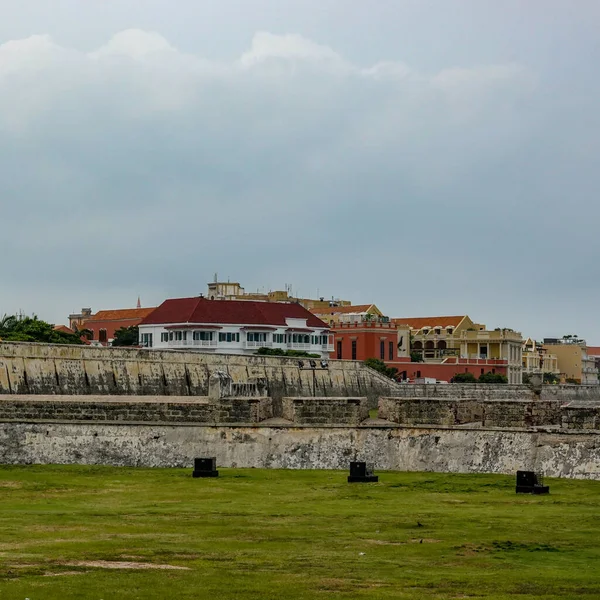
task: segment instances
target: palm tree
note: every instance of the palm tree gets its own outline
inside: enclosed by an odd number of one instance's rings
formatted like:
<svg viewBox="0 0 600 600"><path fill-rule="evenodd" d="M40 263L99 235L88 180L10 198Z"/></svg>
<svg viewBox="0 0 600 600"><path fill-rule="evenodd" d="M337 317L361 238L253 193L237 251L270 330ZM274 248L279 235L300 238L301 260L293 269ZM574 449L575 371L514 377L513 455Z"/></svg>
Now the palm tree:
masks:
<svg viewBox="0 0 600 600"><path fill-rule="evenodd" d="M18 317L14 315L8 315L4 314L0 319L0 332L4 332L6 333L14 331L18 323Z"/></svg>

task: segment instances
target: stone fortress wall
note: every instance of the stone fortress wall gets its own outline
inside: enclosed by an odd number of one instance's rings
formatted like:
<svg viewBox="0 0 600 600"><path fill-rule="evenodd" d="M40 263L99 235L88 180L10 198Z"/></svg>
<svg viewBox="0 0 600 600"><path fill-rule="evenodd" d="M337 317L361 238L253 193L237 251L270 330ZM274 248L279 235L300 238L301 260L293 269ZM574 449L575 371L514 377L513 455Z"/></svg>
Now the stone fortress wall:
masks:
<svg viewBox="0 0 600 600"><path fill-rule="evenodd" d="M350 460L367 460L380 469L511 473L520 468L540 470L549 476L600 478L600 390L578 386L546 386L536 391L525 386L489 385L400 385L353 361L330 361L327 369L300 367L298 359L271 357L248 357L181 352L0 343L0 463L69 463L162 466L190 466L193 456L216 455L221 466L288 468L346 468ZM368 419L369 408L378 405L378 419Z"/></svg>
<svg viewBox="0 0 600 600"><path fill-rule="evenodd" d="M216 371L223 371L238 385L258 380L263 380L270 397L279 403L284 396L328 396L341 397L366 396L374 408L380 395L395 395L402 386L356 361L330 361L327 368L321 368L320 361L316 361L317 368L310 368L309 359L303 359L260 356L244 356L174 351L155 351L143 349L93 347L0 342L0 394L89 395L174 396L208 396L209 377Z"/></svg>

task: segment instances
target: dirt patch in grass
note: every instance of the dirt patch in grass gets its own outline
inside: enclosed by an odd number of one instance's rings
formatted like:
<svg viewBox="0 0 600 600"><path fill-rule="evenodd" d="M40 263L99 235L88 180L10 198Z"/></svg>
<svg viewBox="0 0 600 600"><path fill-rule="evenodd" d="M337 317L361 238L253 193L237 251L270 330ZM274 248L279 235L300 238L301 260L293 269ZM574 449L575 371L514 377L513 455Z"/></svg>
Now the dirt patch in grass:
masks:
<svg viewBox="0 0 600 600"><path fill-rule="evenodd" d="M22 482L14 481L0 481L0 488L4 488L19 489L23 487L23 483Z"/></svg>
<svg viewBox="0 0 600 600"><path fill-rule="evenodd" d="M143 562L110 561L97 560L95 561L82 561L59 563L64 566L87 567L110 569L149 569L172 570L190 570L190 568L188 567L164 564L142 563Z"/></svg>
<svg viewBox="0 0 600 600"><path fill-rule="evenodd" d="M430 538L416 538L403 541L393 541L373 539L366 539L362 541L375 545L386 545L399 546L408 544L421 543L439 543L441 540Z"/></svg>

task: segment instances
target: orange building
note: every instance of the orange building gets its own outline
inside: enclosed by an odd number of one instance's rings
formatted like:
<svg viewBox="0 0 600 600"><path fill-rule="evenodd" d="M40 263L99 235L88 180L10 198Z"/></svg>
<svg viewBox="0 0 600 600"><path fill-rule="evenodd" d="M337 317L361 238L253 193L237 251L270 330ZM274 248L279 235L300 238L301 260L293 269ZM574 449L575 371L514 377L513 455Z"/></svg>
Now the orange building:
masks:
<svg viewBox="0 0 600 600"><path fill-rule="evenodd" d="M363 361L370 358L380 359L389 367L398 368L398 379L413 381L421 379L447 382L451 382L455 375L469 372L476 378L483 374L490 373L508 375L508 360L499 358L479 357L462 357L457 353L453 355L449 353L445 357L422 362L411 362L411 352L410 341L414 330L411 323L404 324L402 320L392 321L386 317L368 314L364 311L357 311L355 306L352 315L362 314L362 320L340 321L331 324L331 331L334 335L334 350L330 355L330 359ZM462 317L438 318L439 322L451 332L462 321ZM346 310L353 307L342 307ZM345 310L340 312L344 316Z"/></svg>
<svg viewBox="0 0 600 600"><path fill-rule="evenodd" d="M138 326L142 320L155 310L155 308L137 308L133 309L123 309L99 311L95 314L88 318L81 324L80 329L87 329L92 332L91 341L98 342L103 345L109 345L112 341L117 330L124 327Z"/></svg>
<svg viewBox="0 0 600 600"><path fill-rule="evenodd" d="M390 366L397 366L401 363L409 362L410 358L408 353L409 343L408 331L404 334L385 317L377 318L371 318L358 322L338 322L331 326L331 331L334 335L334 349L329 358L341 360L356 360L363 361L370 358L376 358L382 360Z"/></svg>
<svg viewBox="0 0 600 600"><path fill-rule="evenodd" d="M419 363L411 362L403 364L388 364L388 366L394 366L399 369L399 379L407 379L414 382L416 380L425 378L445 382L451 382L455 375L465 373L470 373L477 379L481 375L489 373L498 374L507 376L507 372L508 366L507 361L499 359L470 359L455 357L449 357L442 363L431 363L423 362Z"/></svg>

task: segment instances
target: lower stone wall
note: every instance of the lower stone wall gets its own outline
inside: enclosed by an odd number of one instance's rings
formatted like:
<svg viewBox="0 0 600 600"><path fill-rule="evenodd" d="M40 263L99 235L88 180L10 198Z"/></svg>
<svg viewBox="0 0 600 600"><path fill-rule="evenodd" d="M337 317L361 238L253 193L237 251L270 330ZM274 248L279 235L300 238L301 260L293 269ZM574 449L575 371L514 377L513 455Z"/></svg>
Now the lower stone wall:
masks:
<svg viewBox="0 0 600 600"><path fill-rule="evenodd" d="M513 473L520 469L540 471L550 477L590 478L600 480L600 434L534 432L482 429L386 427L255 427L179 425L76 423L4 423L0 424L0 462L6 464L101 464L123 466L166 467L192 467L194 457L215 456L220 467L308 469L347 469L351 460L364 460L373 464L377 470L424 471L463 473Z"/></svg>
<svg viewBox="0 0 600 600"><path fill-rule="evenodd" d="M283 408L282 417L297 424L357 425L369 417L367 398L332 398L322 397L320 398L284 398L282 404Z"/></svg>
<svg viewBox="0 0 600 600"><path fill-rule="evenodd" d="M483 406L481 402L473 399L467 400L449 400L426 398L380 398L378 408L378 417L398 424L413 425L434 424L448 426L482 421L483 415Z"/></svg>
<svg viewBox="0 0 600 600"><path fill-rule="evenodd" d="M271 398L223 398L216 401L205 398L173 397L130 397L108 396L89 396L84 399L79 396L12 396L0 401L0 420L23 421L39 421L43 420L58 421L143 422L159 422L220 424L237 423L254 424L273 417Z"/></svg>
<svg viewBox="0 0 600 600"><path fill-rule="evenodd" d="M441 425L448 426L470 424L485 427L517 428L550 427L591 430L600 428L600 401L574 402L561 402L557 400L495 400L435 398L379 398L379 417L398 424L409 425Z"/></svg>
<svg viewBox="0 0 600 600"><path fill-rule="evenodd" d="M552 401L595 400L600 401L600 385L543 385L538 393L528 385L500 384L417 384L403 385L402 391L398 394L391 394L407 398L467 399L474 398L481 400L540 400Z"/></svg>
<svg viewBox="0 0 600 600"><path fill-rule="evenodd" d="M561 426L562 420L562 412L561 403L554 401L547 401L539 400L531 402L494 401L482 403L483 411L482 425L493 427L518 427L523 428L541 426Z"/></svg>

